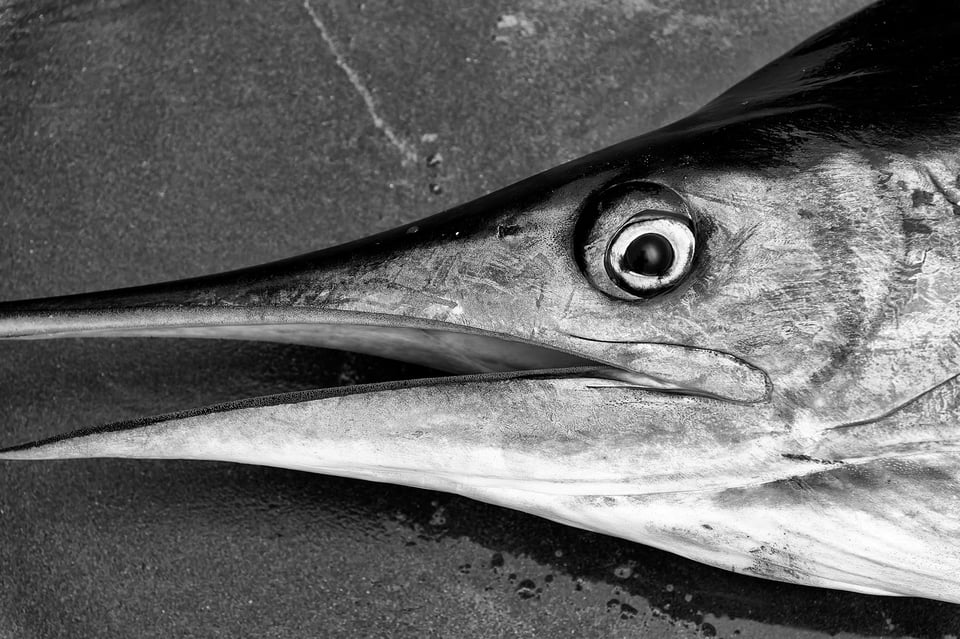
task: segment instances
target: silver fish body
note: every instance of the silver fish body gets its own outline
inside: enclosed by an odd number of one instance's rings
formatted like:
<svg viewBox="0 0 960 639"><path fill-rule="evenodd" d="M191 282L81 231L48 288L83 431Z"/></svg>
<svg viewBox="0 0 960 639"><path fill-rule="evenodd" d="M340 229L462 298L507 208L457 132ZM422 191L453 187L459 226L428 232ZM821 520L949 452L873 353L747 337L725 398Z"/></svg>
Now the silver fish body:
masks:
<svg viewBox="0 0 960 639"><path fill-rule="evenodd" d="M0 335L11 340L88 336L164 336L250 339L352 349L458 372L454 377L268 397L100 427L3 450L0 459L107 457L210 459L269 465L449 491L655 546L716 566L777 580L858 591L960 601L960 566L957 443L960 432L960 87L960 59L940 46L960 33L960 8L945 2L938 12L883 1L816 36L677 123L569 163L432 218L355 243L241 271L143 287L0 305ZM633 228L637 239L670 236L670 255L690 255L675 280L639 254L610 251Z"/></svg>

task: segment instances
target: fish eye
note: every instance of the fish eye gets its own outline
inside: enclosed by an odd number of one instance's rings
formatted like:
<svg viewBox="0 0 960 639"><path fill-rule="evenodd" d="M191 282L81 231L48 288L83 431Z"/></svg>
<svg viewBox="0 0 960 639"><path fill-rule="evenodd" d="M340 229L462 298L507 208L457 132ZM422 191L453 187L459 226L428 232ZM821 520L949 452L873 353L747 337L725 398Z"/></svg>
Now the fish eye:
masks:
<svg viewBox="0 0 960 639"><path fill-rule="evenodd" d="M580 263L589 281L597 288L611 296L631 300L649 298L671 289L681 282L691 269L696 249L696 237L693 219L681 196L667 187L649 182L626 182L607 188L596 201L593 214L587 217L587 227L578 233Z"/></svg>
<svg viewBox="0 0 960 639"><path fill-rule="evenodd" d="M630 219L612 237L606 250L604 267L610 279L626 292L639 296L644 296L658 293L677 284L684 277L692 261L695 243L692 229L686 220L665 211L646 210Z"/></svg>

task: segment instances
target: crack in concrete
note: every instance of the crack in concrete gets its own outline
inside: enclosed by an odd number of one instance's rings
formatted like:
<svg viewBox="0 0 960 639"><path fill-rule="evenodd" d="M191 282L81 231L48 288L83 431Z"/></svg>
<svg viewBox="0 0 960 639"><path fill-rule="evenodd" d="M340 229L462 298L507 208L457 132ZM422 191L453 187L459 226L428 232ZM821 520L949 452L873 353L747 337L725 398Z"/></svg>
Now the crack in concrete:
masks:
<svg viewBox="0 0 960 639"><path fill-rule="evenodd" d="M399 136L386 120L379 115L375 99L357 72L351 67L342 53L339 46L316 11L312 7L309 0L304 0L303 5L335 60L336 63L345 74L350 82L362 99L369 115L374 125L400 153L404 165L418 163L419 156L414 146Z"/></svg>

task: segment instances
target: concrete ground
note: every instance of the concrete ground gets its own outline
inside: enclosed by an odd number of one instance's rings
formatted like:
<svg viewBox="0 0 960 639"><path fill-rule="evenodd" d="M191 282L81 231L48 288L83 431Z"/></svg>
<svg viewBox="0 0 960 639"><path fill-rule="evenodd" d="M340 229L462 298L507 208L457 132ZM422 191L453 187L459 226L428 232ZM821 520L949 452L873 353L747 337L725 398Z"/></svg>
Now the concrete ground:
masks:
<svg viewBox="0 0 960 639"><path fill-rule="evenodd" d="M679 117L805 37L865 4L864 0L615 0L495 0L469 3L320 0L228 1L0 0L0 300L138 284L228 269L308 251L402 224ZM211 463L98 461L0 465L0 637L322 636L327 637L697 637L938 637L960 634L960 607L921 600L880 598L777 584L708 568L662 552L448 495L266 468ZM407 376L413 367L348 354L266 344L129 339L0 344L0 443L7 444L116 419L289 390Z"/></svg>

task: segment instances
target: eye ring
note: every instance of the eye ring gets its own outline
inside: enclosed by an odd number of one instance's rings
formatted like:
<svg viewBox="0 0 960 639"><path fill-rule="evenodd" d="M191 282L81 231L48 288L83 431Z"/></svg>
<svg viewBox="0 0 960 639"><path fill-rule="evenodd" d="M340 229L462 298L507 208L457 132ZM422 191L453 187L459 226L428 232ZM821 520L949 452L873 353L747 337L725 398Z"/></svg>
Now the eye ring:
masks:
<svg viewBox="0 0 960 639"><path fill-rule="evenodd" d="M638 180L626 180L609 185L593 196L578 220L574 235L576 259L589 284L609 297L630 301L647 300L679 286L692 271L698 250L698 239L696 219L685 199L676 191L660 183Z"/></svg>
<svg viewBox="0 0 960 639"><path fill-rule="evenodd" d="M688 219L668 212L647 210L630 217L612 236L605 251L604 266L608 277L621 289L638 296L646 296L660 292L679 283L690 269L694 256L696 241Z"/></svg>

